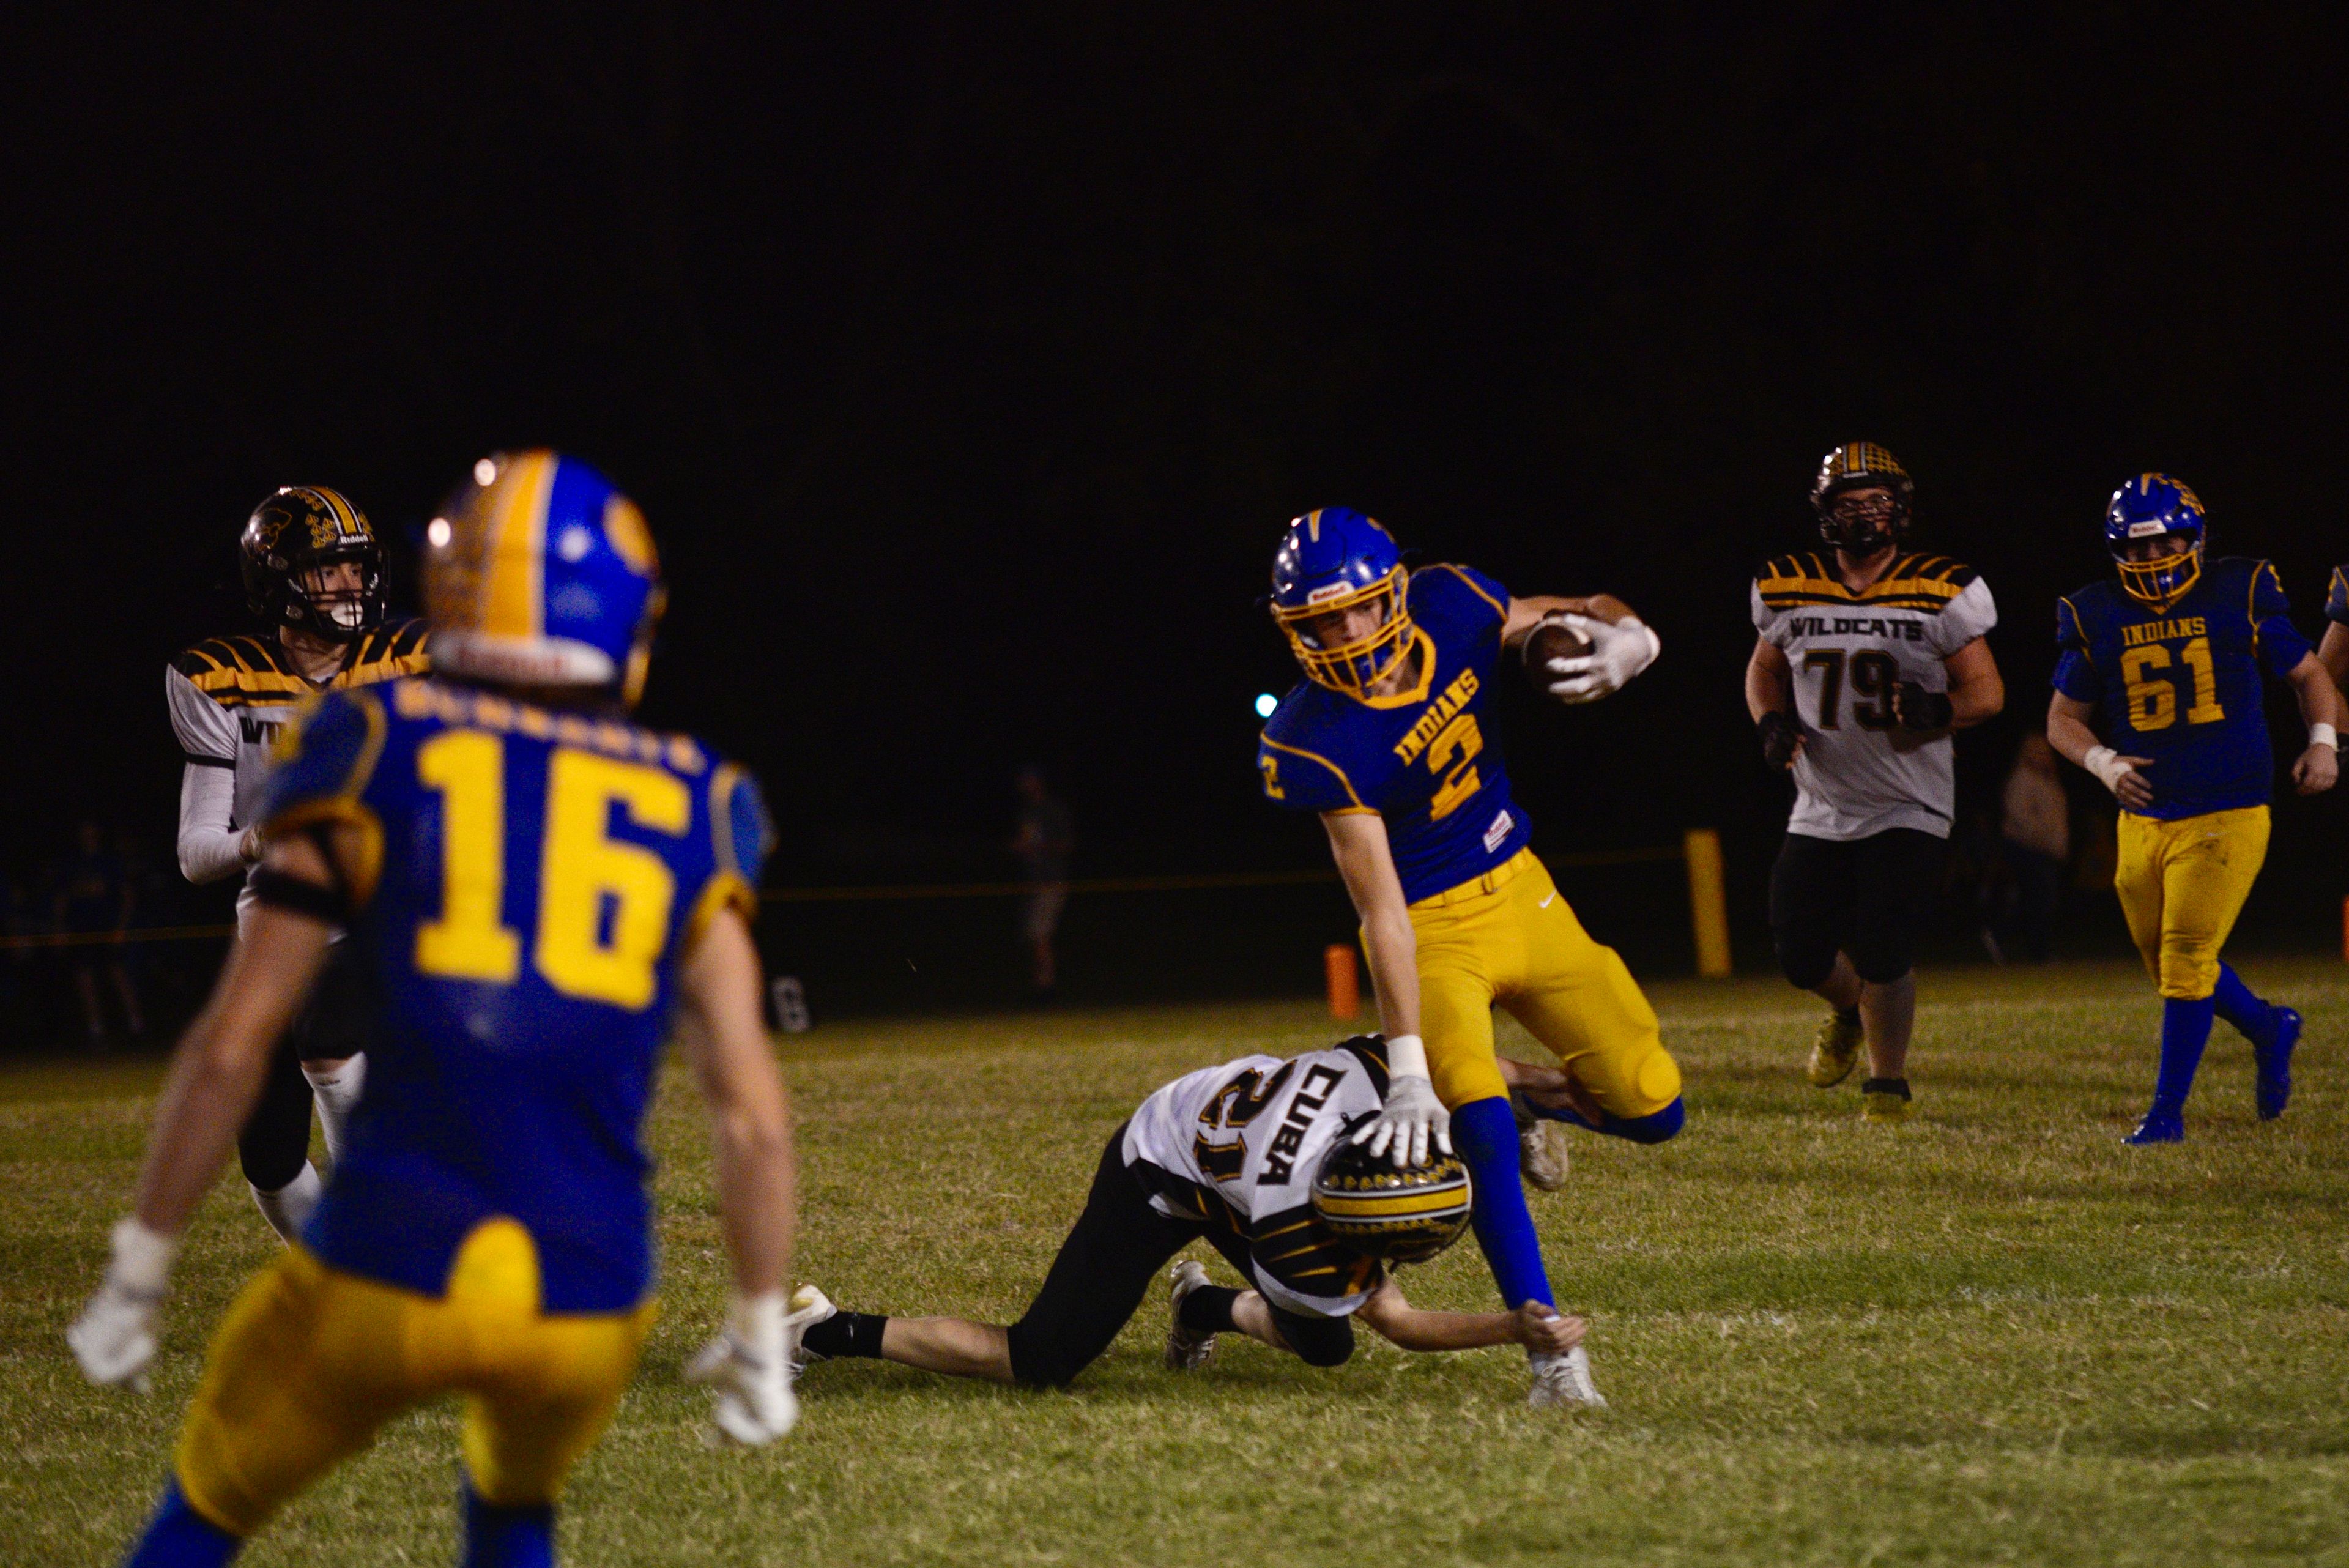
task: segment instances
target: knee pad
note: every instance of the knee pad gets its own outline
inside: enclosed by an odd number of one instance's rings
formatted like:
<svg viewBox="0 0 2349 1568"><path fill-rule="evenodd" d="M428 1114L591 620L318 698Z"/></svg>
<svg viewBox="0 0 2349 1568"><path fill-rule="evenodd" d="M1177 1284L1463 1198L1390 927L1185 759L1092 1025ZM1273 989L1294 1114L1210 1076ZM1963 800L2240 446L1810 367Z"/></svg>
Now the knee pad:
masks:
<svg viewBox="0 0 2349 1568"><path fill-rule="evenodd" d="M1602 1132L1643 1145L1660 1144L1670 1140L1682 1130L1685 1120L1684 1101L1677 1097L1662 1109L1637 1117L1609 1117Z"/></svg>
<svg viewBox="0 0 2349 1568"><path fill-rule="evenodd" d="M1856 939L1849 950L1855 971L1863 981L1876 986L1894 983L1909 975L1913 970L1913 946L1908 932L1866 934Z"/></svg>
<svg viewBox="0 0 2349 1568"><path fill-rule="evenodd" d="M1273 1308L1273 1316L1283 1338L1300 1359L1312 1366L1324 1368L1340 1366L1350 1358L1354 1345L1350 1317L1318 1318Z"/></svg>
<svg viewBox="0 0 2349 1568"><path fill-rule="evenodd" d="M1792 985L1806 991L1816 991L1833 971L1837 951L1835 947L1783 936L1775 943L1776 956L1783 973Z"/></svg>
<svg viewBox="0 0 2349 1568"><path fill-rule="evenodd" d="M1007 1329L1008 1351L1014 1381L1022 1386L1048 1388L1065 1388L1071 1384L1086 1365L1050 1344L1024 1321Z"/></svg>

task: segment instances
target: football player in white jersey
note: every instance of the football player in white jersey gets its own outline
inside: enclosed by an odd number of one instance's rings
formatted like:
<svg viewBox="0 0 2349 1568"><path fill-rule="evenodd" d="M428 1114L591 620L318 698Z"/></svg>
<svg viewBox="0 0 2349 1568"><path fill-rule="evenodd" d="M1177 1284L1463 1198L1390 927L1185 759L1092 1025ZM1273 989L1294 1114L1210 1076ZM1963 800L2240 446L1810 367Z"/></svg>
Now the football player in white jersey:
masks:
<svg viewBox="0 0 2349 1568"><path fill-rule="evenodd" d="M1174 1269L1166 1365L1195 1371L1211 1357L1216 1335L1234 1331L1324 1367L1350 1357L1354 1316L1403 1349L1432 1352L1513 1344L1572 1363L1578 1397L1557 1402L1602 1407L1580 1346L1586 1324L1534 1300L1509 1313L1442 1313L1412 1307L1385 1269L1433 1255L1464 1230L1472 1199L1466 1168L1450 1153L1402 1171L1345 1137L1381 1111L1388 1078L1382 1040L1366 1035L1285 1061L1257 1054L1191 1074L1155 1091L1108 1140L1083 1210L1023 1317L1008 1327L950 1317L882 1316L839 1312L814 1287L803 1287L792 1303L808 1358L878 1357L934 1372L1036 1386L1065 1386L1098 1357L1126 1324L1168 1260L1204 1238L1249 1282L1245 1290L1215 1286L1195 1260ZM1536 1097L1568 1092L1564 1072L1505 1063Z"/></svg>
<svg viewBox="0 0 2349 1568"><path fill-rule="evenodd" d="M297 706L323 691L389 680L426 670L423 621L385 621L382 550L366 517L341 493L321 486L284 487L262 503L246 521L238 544L249 606L267 632L207 640L178 655L166 669L167 701L184 761L177 846L180 867L191 882L208 883L247 873L262 856L254 820L275 736ZM330 1158L338 1156L344 1122L363 1085L365 1000L347 949L338 942L313 1001L277 1051L262 1096L239 1139L240 1160L257 1205L278 1234L291 1241L318 1199L321 1180L307 1158L311 1110L316 1101ZM249 889L238 898L240 923L252 904Z"/></svg>
<svg viewBox="0 0 2349 1568"><path fill-rule="evenodd" d="M1821 462L1811 493L1829 555L1809 552L1772 560L1754 580L1750 609L1759 635L1744 678L1747 701L1769 764L1792 771L1797 795L1771 883L1771 916L1778 958L1789 981L1826 999L1835 1012L1819 1031L1807 1065L1810 1083L1826 1089L1848 1077L1863 1042L1869 1055L1862 1113L1871 1122L1904 1121L1915 1109L1905 1069L1915 1010L1913 949L1917 925L1937 897L1954 808L1953 732L1985 722L2003 707L2003 683L1983 637L1997 621L1990 587L1972 568L1944 556L1911 553L1904 546L1915 488L1909 473L1884 447L1857 441L1833 449Z"/></svg>

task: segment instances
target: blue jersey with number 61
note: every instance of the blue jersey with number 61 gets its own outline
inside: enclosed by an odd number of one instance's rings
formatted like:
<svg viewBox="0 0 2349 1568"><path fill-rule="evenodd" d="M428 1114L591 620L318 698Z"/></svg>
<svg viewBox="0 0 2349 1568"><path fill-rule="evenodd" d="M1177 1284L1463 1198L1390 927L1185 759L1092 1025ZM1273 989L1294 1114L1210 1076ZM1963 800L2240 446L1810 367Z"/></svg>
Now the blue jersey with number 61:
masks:
<svg viewBox="0 0 2349 1568"><path fill-rule="evenodd" d="M379 1024L343 1158L304 1240L330 1266L430 1295L442 1294L451 1260L469 1232L492 1216L519 1220L537 1246L543 1310L555 1314L628 1311L649 1293L654 1266L639 1127L653 1088L681 955L721 907L750 912L770 830L753 782L688 738L526 704L429 678L332 693L285 734L261 818L272 836L338 822L356 826L366 852L351 872L352 934L376 991Z"/></svg>
<svg viewBox="0 0 2349 1568"><path fill-rule="evenodd" d="M2264 715L2261 667L2282 680L2312 649L2288 618L2289 607L2275 568L2266 561L2230 556L2210 562L2187 593L2159 610L2128 595L2115 579L2100 580L2058 601L2057 630L2060 656L2053 684L2068 698L2096 706L2095 731L2117 753L2153 760L2145 775L2155 794L2147 815L2164 821L2267 804L2275 766Z"/></svg>

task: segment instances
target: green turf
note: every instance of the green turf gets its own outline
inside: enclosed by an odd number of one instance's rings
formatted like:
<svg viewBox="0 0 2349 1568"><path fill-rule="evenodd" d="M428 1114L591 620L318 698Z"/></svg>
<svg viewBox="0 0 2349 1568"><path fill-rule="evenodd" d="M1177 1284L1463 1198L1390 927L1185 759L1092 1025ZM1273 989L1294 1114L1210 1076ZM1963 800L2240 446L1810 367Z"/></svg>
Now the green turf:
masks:
<svg viewBox="0 0 2349 1568"><path fill-rule="evenodd" d="M2121 1147L2149 1080L2158 1008L2140 975L2119 967L1928 975L1915 1075L1925 1117L1897 1130L1862 1127L1855 1087L1812 1091L1798 1072L1816 1012L1784 987L1756 982L1656 989L1692 1105L1687 1132L1659 1150L1576 1136L1569 1186L1532 1201L1564 1299L1593 1318L1593 1367L1614 1408L1581 1417L1527 1411L1516 1352L1415 1358L1368 1342L1349 1367L1318 1372L1232 1342L1205 1375L1178 1379L1159 1369L1160 1299L1071 1393L1040 1395L954 1383L874 1364L822 1366L805 1380L805 1425L780 1448L747 1456L703 1445L703 1398L676 1371L717 1316L724 1284L698 1111L674 1081L658 1114L667 1311L614 1429L577 1474L563 1528L575 1563L1477 1563L2349 1562L2349 970L2309 961L2250 964L2250 977L2309 1013L2298 1098L2279 1125L2252 1118L2248 1048L2220 1026L2179 1149ZM806 1210L800 1272L854 1308L1015 1316L1072 1217L1105 1134L1156 1083L1243 1050L1325 1044L1331 1027L1302 1005L838 1026L785 1047L802 1117ZM143 1516L210 1324L269 1243L239 1188L224 1183L192 1231L152 1399L84 1387L57 1334L100 1266L104 1228L123 1203L149 1110L152 1069L23 1071L0 1081L0 1562L61 1565L108 1562ZM287 1514L245 1562L385 1564L452 1561L453 1417L417 1415ZM1471 1244L1408 1279L1422 1303L1481 1308L1491 1292Z"/></svg>

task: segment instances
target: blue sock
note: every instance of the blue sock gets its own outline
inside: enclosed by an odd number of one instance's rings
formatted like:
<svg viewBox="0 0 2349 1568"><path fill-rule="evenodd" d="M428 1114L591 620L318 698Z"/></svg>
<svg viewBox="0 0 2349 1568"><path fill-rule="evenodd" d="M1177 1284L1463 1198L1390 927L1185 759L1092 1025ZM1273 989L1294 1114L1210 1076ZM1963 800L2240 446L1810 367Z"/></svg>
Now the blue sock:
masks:
<svg viewBox="0 0 2349 1568"><path fill-rule="evenodd" d="M1452 1114L1451 1131L1454 1146L1469 1170L1474 1189L1473 1228L1506 1306L1513 1309L1531 1299L1555 1305L1522 1187L1516 1127L1507 1097L1492 1096L1457 1107Z"/></svg>
<svg viewBox="0 0 2349 1568"><path fill-rule="evenodd" d="M125 1568L222 1568L240 1552L243 1541L203 1519L189 1505L174 1476L168 1482L144 1533L125 1560Z"/></svg>
<svg viewBox="0 0 2349 1568"><path fill-rule="evenodd" d="M468 1479L463 1488L465 1548L460 1568L554 1568L553 1505L503 1507L488 1503L480 1497Z"/></svg>
<svg viewBox="0 0 2349 1568"><path fill-rule="evenodd" d="M2217 1015L2258 1046L2267 1044L2272 1033L2273 1008L2252 992L2230 965L2220 963L2217 985L2212 997Z"/></svg>
<svg viewBox="0 0 2349 1568"><path fill-rule="evenodd" d="M1569 1108L1543 1106L1527 1099L1526 1103L1535 1116L1563 1122L1601 1134L1645 1145L1661 1144L1676 1136L1685 1123L1684 1103L1677 1097L1670 1106L1641 1117L1607 1117L1600 1123L1594 1123Z"/></svg>
<svg viewBox="0 0 2349 1568"><path fill-rule="evenodd" d="M2161 1056L2154 1098L2154 1108L2175 1112L2181 1111L2191 1089L2213 1023L2216 1011L2211 998L2190 1000L2172 998L2165 1001L2161 1038Z"/></svg>

